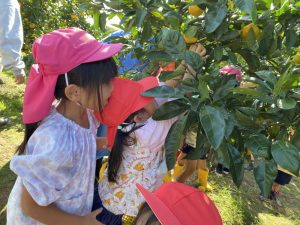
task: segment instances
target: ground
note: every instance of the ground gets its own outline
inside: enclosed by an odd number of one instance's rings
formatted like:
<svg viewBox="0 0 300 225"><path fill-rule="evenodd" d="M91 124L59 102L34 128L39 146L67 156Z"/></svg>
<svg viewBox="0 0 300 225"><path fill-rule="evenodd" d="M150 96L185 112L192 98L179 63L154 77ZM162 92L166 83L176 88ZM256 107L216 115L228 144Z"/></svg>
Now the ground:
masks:
<svg viewBox="0 0 300 225"><path fill-rule="evenodd" d="M258 199L259 191L251 172L246 172L243 184L239 189L235 187L230 176L224 177L218 177L211 172L209 180L214 189L209 195L216 204L220 212L225 225L238 225L242 224L249 225L255 224L266 225L300 225L300 178L294 178L290 184L283 189L281 199L285 207L280 208L273 202L262 202ZM13 172L9 170L9 163L18 145L21 141L23 137L23 128L21 120L22 100L24 89L24 85L15 85L11 74L0 74L0 76L5 84L0 84L0 116L8 116L12 119L9 124L0 128L0 225L4 225L6 220L6 205L7 199L16 177ZM192 178L190 181L191 185L195 183Z"/></svg>

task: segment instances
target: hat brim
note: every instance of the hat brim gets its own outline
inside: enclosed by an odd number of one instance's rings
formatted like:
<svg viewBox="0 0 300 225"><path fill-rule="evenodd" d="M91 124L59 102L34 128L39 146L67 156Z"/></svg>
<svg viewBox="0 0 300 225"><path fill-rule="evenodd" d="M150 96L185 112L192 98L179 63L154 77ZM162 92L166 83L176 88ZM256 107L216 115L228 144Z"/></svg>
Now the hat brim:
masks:
<svg viewBox="0 0 300 225"><path fill-rule="evenodd" d="M139 99L136 103L134 108L132 108L132 112L130 113L133 113L143 108L147 105L153 102L154 98L150 98L145 96L142 96L142 93L148 90L158 86L158 79L155 77L150 76L142 79L136 82L140 87L140 92ZM133 85L135 85L134 83ZM134 86L133 87L134 89Z"/></svg>
<svg viewBox="0 0 300 225"><path fill-rule="evenodd" d="M138 189L144 197L149 206L152 210L155 215L161 224L166 225L182 225L178 219L177 218L165 204L153 193L147 190L137 183L136 185Z"/></svg>
<svg viewBox="0 0 300 225"><path fill-rule="evenodd" d="M122 49L123 45L122 43L108 44L99 43L99 48L96 48L93 54L89 55L89 57L84 60L83 63L93 62L106 59L112 57L116 54Z"/></svg>

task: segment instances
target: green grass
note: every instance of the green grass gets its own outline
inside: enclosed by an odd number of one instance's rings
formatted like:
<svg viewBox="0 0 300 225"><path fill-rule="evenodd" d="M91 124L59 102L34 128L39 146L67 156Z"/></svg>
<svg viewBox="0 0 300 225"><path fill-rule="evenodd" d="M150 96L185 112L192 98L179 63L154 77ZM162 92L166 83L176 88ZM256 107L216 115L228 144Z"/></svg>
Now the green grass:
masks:
<svg viewBox="0 0 300 225"><path fill-rule="evenodd" d="M225 225L290 225L300 225L300 182L298 178L294 178L290 184L283 188L282 195L283 208L278 208L274 202L262 202L258 199L259 191L253 177L252 173L246 173L243 183L239 189L235 187L230 176L219 178L212 173L209 177L209 181L214 189L209 195L218 207ZM16 178L9 168L9 163L14 153L16 148L21 141L23 136L23 128L21 120L22 100L24 89L24 85L19 86L15 85L11 74L0 74L0 76L6 84L0 85L0 116L10 116L11 122L7 125L0 128L0 225L6 224L6 214L5 209L8 196ZM196 183L191 178L192 184Z"/></svg>
<svg viewBox="0 0 300 225"><path fill-rule="evenodd" d="M0 117L5 116L10 116L10 122L5 126L0 127L0 224L3 225L6 223L6 219L5 211L7 199L16 177L13 172L9 168L9 163L18 145L21 141L23 136L23 128L21 120L22 105L22 101L24 90L25 85L15 85L13 77L11 74L5 74L1 73L0 77L6 84L0 84Z"/></svg>

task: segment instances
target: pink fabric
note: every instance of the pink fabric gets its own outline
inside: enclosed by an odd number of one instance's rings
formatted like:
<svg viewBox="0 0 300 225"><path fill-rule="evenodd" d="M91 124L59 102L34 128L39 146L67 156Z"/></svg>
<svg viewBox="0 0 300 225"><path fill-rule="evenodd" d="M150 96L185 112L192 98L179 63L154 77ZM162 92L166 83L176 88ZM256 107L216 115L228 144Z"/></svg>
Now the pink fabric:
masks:
<svg viewBox="0 0 300 225"><path fill-rule="evenodd" d="M145 91L158 86L159 85L157 77L150 76L143 79L139 81L135 81L124 78L115 78L113 81L114 90L107 104L101 113L95 111L95 116L99 122L108 125L107 135L108 141L108 146L111 147L113 146L115 137L117 130L117 126L125 121L129 115L143 108L147 105L151 103L154 99L153 97L147 97L140 95Z"/></svg>
<svg viewBox="0 0 300 225"><path fill-rule="evenodd" d="M31 68L27 84L24 95L23 114L23 121L25 124L37 122L43 119L49 114L54 97L54 91L58 76L69 71L83 63L98 61L106 59L111 57L121 50L123 44L106 44L100 43L92 36L83 30L76 28L69 28L65 29L60 29L46 34L38 38L34 41L32 49L33 57L36 63Z"/></svg>
<svg viewBox="0 0 300 225"><path fill-rule="evenodd" d="M227 65L223 67L218 71L223 75L234 75L236 76L236 80L240 82L242 79L241 71L240 69L235 67L231 65Z"/></svg>
<svg viewBox="0 0 300 225"><path fill-rule="evenodd" d="M150 192L143 187L137 183L136 185L139 190L162 225L188 225L195 224L196 220L198 225L222 225L222 220L219 213L217 208L207 195L199 190L178 182L170 182L164 184L154 192Z"/></svg>

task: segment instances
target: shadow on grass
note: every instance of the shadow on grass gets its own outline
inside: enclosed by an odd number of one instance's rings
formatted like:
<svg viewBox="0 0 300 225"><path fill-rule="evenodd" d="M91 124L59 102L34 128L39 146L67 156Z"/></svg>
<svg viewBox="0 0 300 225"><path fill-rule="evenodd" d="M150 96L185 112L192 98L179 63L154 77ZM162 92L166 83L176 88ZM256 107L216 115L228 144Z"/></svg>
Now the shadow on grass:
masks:
<svg viewBox="0 0 300 225"><path fill-rule="evenodd" d="M281 199L285 207L278 207L275 201L263 201L259 200L259 189L256 184L252 173L250 172L246 172L243 182L240 188L238 188L233 184L231 176L223 177L218 177L212 173L209 179L215 189L209 195L216 204L220 211L224 224L229 225L238 224L249 225L260 224L264 225L269 224L273 225L286 224L293 225L299 223L300 204L299 206L300 196L299 189L295 188L293 193L286 190L286 187L292 188L299 185L299 181L295 180L298 184L298 185L291 182L291 184L283 188ZM268 217L266 222L266 217Z"/></svg>
<svg viewBox="0 0 300 225"><path fill-rule="evenodd" d="M9 162L3 166L0 170L0 191L1 189L0 196L0 213L1 211L0 218L0 225L2 225L6 224L6 209L7 200L15 181L16 177L16 175L10 170L9 165L10 162Z"/></svg>
<svg viewBox="0 0 300 225"><path fill-rule="evenodd" d="M23 130L22 123L22 114L21 116L23 100L22 99L18 97L12 96L1 95L1 102L5 104L4 105L2 111L0 107L0 117L9 117L10 121L6 125L0 126L0 131L8 130L12 128L16 128L16 130L20 132Z"/></svg>

